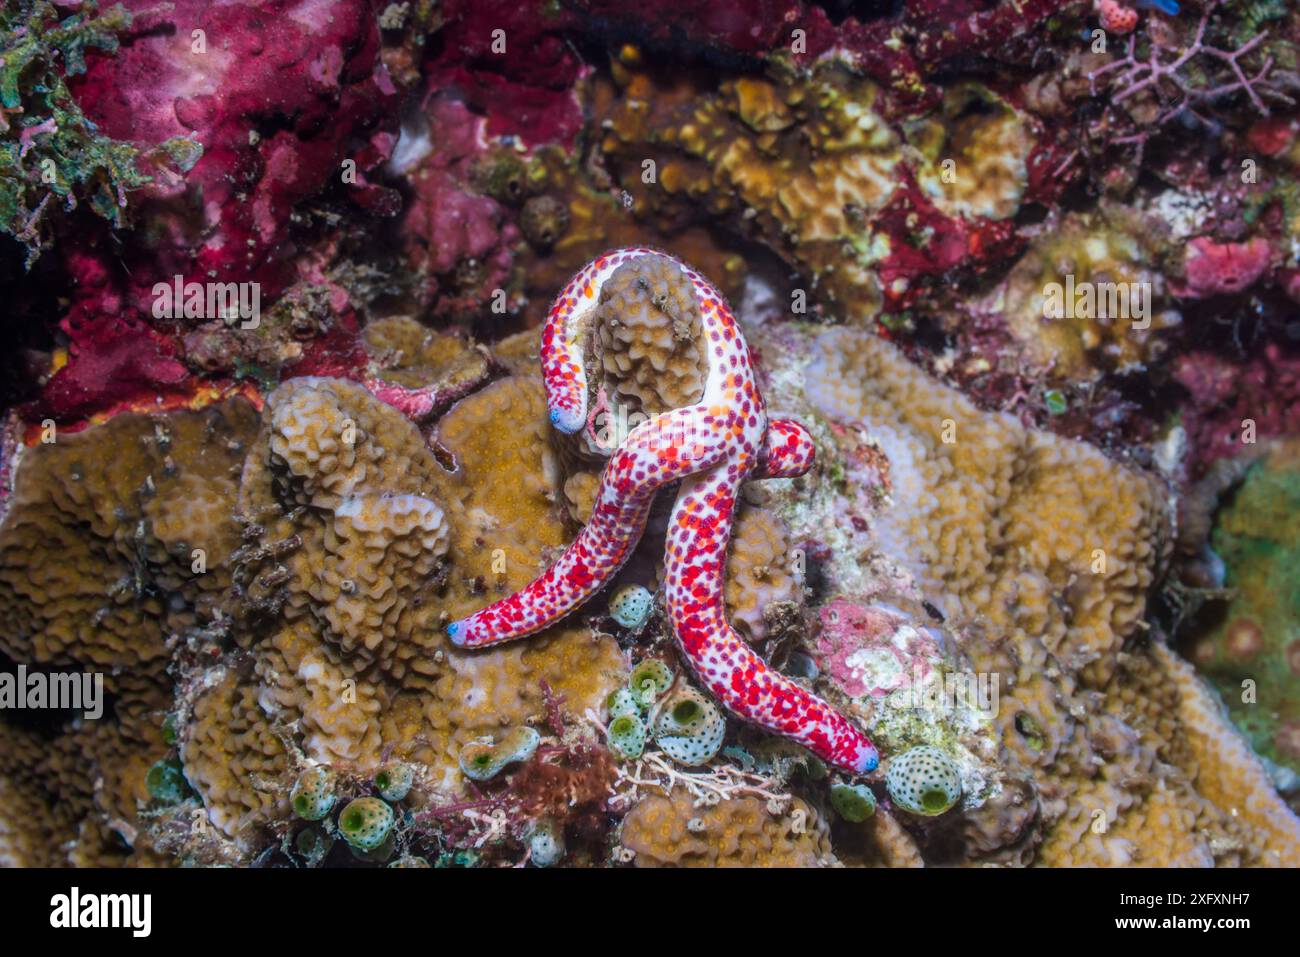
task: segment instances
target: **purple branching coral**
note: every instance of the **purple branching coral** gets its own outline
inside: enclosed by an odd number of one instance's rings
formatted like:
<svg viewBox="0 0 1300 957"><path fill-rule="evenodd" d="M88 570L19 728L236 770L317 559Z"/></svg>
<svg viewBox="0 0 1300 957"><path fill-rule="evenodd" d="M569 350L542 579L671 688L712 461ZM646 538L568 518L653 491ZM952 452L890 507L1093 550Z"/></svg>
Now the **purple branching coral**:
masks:
<svg viewBox="0 0 1300 957"><path fill-rule="evenodd" d="M1111 141L1123 145L1137 144L1140 154L1151 135L1176 120L1191 121L1212 131L1222 125L1211 114L1215 106L1231 95L1243 94L1261 116L1271 116L1270 103L1294 107L1296 100L1288 91L1300 90L1300 77L1291 71L1276 70L1275 58L1260 49L1270 35L1263 30L1229 51L1214 45L1206 39L1214 14L1222 5L1222 0L1211 0L1203 11L1190 41L1180 51L1161 41L1152 28L1147 30L1147 43L1140 50L1137 33L1128 38L1123 56L1087 74L1093 96L1099 94L1098 80L1111 76L1110 103L1116 107L1148 92L1156 100L1155 116L1141 119L1141 130ZM1253 69L1245 62L1256 52L1264 56ZM1206 59L1218 63L1218 71L1207 70ZM1137 123L1130 109L1130 120Z"/></svg>

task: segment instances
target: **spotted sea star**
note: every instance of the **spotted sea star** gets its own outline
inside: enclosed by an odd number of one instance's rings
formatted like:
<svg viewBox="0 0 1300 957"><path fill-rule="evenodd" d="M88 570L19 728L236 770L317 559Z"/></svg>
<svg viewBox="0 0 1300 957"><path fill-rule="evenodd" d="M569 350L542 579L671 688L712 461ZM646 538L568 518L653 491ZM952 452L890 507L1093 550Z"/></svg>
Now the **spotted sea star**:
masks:
<svg viewBox="0 0 1300 957"><path fill-rule="evenodd" d="M570 613L611 580L639 541L656 491L680 479L665 546L665 603L685 659L709 691L737 716L797 741L828 762L856 774L875 769L879 754L866 735L819 698L770 668L730 627L724 613L723 578L737 495L746 479L794 477L809 470L816 450L808 433L794 420L768 420L754 377L749 351L735 318L710 282L668 256L690 282L701 315L701 344L708 357L702 399L696 404L661 413L635 427L609 457L591 518L560 560L522 590L448 626L450 640L465 648L484 647L535 633ZM603 285L618 267L637 257L666 255L650 249L630 248L606 253L581 270L558 296L543 328L541 359L551 421L560 432L573 433L587 425L587 379L584 363L585 335Z"/></svg>

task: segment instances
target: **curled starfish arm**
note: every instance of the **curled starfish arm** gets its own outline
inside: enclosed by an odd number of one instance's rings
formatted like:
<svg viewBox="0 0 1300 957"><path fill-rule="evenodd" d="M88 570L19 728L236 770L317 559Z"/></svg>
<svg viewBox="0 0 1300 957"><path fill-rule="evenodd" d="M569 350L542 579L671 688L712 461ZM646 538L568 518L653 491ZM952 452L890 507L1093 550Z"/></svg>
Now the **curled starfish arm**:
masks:
<svg viewBox="0 0 1300 957"><path fill-rule="evenodd" d="M664 413L638 426L607 463L591 518L568 549L551 568L518 592L446 627L453 644L469 648L485 647L532 634L562 619L598 591L618 572L641 537L654 494L665 485L716 464L727 452L717 439L710 440L699 425L705 413L697 406Z"/></svg>
<svg viewBox="0 0 1300 957"><path fill-rule="evenodd" d="M743 477L738 471L717 469L686 480L674 507L667 545L666 603L681 647L692 668L709 690L732 712L753 723L793 739L830 764L854 774L864 774L876 769L880 755L868 736L815 695L774 670L743 641L726 620L723 595L726 555L737 490Z"/></svg>
<svg viewBox="0 0 1300 957"><path fill-rule="evenodd" d="M559 431L571 434L583 428L587 419L587 378L584 363L584 343L588 324L602 284L623 262L632 257L653 251L640 248L628 248L614 251L599 257L575 275L557 297L548 315L542 331L540 357L550 419Z"/></svg>
<svg viewBox="0 0 1300 957"><path fill-rule="evenodd" d="M552 309L544 326L541 343L541 361L551 423L560 431L569 434L576 432L585 424L587 415L587 380L582 360L581 333L582 312L563 295Z"/></svg>
<svg viewBox="0 0 1300 957"><path fill-rule="evenodd" d="M815 444L806 429L796 421L787 419L769 419L767 431L752 478L757 479L798 477L806 473L811 467L815 458Z"/></svg>

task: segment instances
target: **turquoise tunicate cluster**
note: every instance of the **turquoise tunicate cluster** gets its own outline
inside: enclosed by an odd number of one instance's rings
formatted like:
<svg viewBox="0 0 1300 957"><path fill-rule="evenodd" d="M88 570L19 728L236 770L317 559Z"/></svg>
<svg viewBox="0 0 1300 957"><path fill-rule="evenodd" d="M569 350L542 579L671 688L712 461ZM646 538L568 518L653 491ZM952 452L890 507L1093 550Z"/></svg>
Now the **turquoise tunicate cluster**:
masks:
<svg viewBox="0 0 1300 957"><path fill-rule="evenodd" d="M725 719L720 711L707 697L690 687L683 687L671 695L662 703L655 725L655 741L674 761L687 766L704 765L715 756L721 748L726 728Z"/></svg>
<svg viewBox="0 0 1300 957"><path fill-rule="evenodd" d="M491 779L509 764L526 760L534 754L541 740L540 734L530 727L521 726L506 734L499 742L494 743L491 739L481 740L465 746L459 754L459 765L463 773L472 780L481 781Z"/></svg>
<svg viewBox="0 0 1300 957"><path fill-rule="evenodd" d="M474 849L462 849L442 853L437 859L434 865L435 868L471 868L478 865L480 855Z"/></svg>
<svg viewBox="0 0 1300 957"><path fill-rule="evenodd" d="M959 773L951 759L939 749L929 746L913 747L894 759L886 772L886 785L890 798L897 807L914 814L925 816L937 816L951 809L960 798L962 791Z"/></svg>
<svg viewBox="0 0 1300 957"><path fill-rule="evenodd" d="M610 721L607 731L607 741L611 751L618 757L625 760L634 760L642 755L649 732L646 721L646 713L660 696L671 687L674 675L666 663L658 659L646 659L635 666L627 684L612 693L605 702Z"/></svg>
<svg viewBox="0 0 1300 957"><path fill-rule="evenodd" d="M313 767L307 769L300 774L291 792L291 802L294 812L303 820L314 821L323 819L330 811L335 801L333 775L324 767Z"/></svg>
<svg viewBox="0 0 1300 957"><path fill-rule="evenodd" d="M414 773L411 765L401 764L393 764L385 767L378 772L374 779L374 785L385 800L395 802L403 800L411 789L414 778Z"/></svg>
<svg viewBox="0 0 1300 957"><path fill-rule="evenodd" d="M855 823L865 821L876 813L877 801L871 789L863 784L852 784L840 782L833 785L830 790L830 800L833 807L844 820Z"/></svg>
<svg viewBox="0 0 1300 957"><path fill-rule="evenodd" d="M296 835L294 844L297 851L308 867L317 867L328 854L334 843L333 838L314 827L307 827Z"/></svg>
<svg viewBox="0 0 1300 957"><path fill-rule="evenodd" d="M372 851L384 844L391 831L395 818L392 808L380 798L364 797L351 801L339 815L338 824L340 832L349 845L360 851Z"/></svg>
<svg viewBox="0 0 1300 957"><path fill-rule="evenodd" d="M642 585L631 584L619 588L612 596L609 605L610 616L622 627L635 630L643 626L648 619L653 608L653 594Z"/></svg>

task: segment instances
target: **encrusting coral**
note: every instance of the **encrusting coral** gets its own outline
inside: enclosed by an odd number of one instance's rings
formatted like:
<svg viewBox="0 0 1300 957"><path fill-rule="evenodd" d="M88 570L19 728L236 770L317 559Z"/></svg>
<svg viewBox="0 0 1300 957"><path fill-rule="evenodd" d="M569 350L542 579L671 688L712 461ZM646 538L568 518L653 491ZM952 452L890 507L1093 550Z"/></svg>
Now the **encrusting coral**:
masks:
<svg viewBox="0 0 1300 957"><path fill-rule="evenodd" d="M1130 374L1154 363L1167 352L1167 335L1181 323L1181 316L1171 306L1163 268L1158 259L1161 239L1149 221L1128 210L1105 207L1098 213L1067 216L1059 226L1035 240L1008 275L999 298L1007 316L1007 330L1022 345L1028 362L1049 370L1054 378L1065 380L1095 378L1101 369Z"/></svg>
<svg viewBox="0 0 1300 957"><path fill-rule="evenodd" d="M809 272L824 279L828 297L856 316L871 316L883 301L879 278L872 267L889 252L861 236L861 224L886 206L898 185L895 171L902 158L902 140L874 109L877 87L830 63L818 67L808 80L787 75L726 80L716 91L696 91L688 77L663 79L646 72L639 52L628 50L616 65L614 79L623 87L606 120L602 147L616 170L623 164L636 164L638 175L622 177L636 189L637 205L647 215L672 216L672 202L701 204L738 217L745 214ZM639 174L646 156L657 161L652 189Z"/></svg>
<svg viewBox="0 0 1300 957"><path fill-rule="evenodd" d="M167 659L166 637L174 631L211 619L230 580L228 560L240 541L233 510L239 467L255 429L255 413L245 401L236 398L195 411L156 416L133 414L117 416L100 426L70 435L47 430L48 439L25 451L22 470L8 499L0 547L0 606L9 624L0 637L0 648L16 660L49 666L82 666L104 671L110 689L129 678L159 677Z"/></svg>
<svg viewBox="0 0 1300 957"><path fill-rule="evenodd" d="M728 574L725 595L729 618L749 643L756 644L779 637L802 621L804 598L802 577L788 529L777 515L766 509L742 505L739 510L728 555Z"/></svg>

